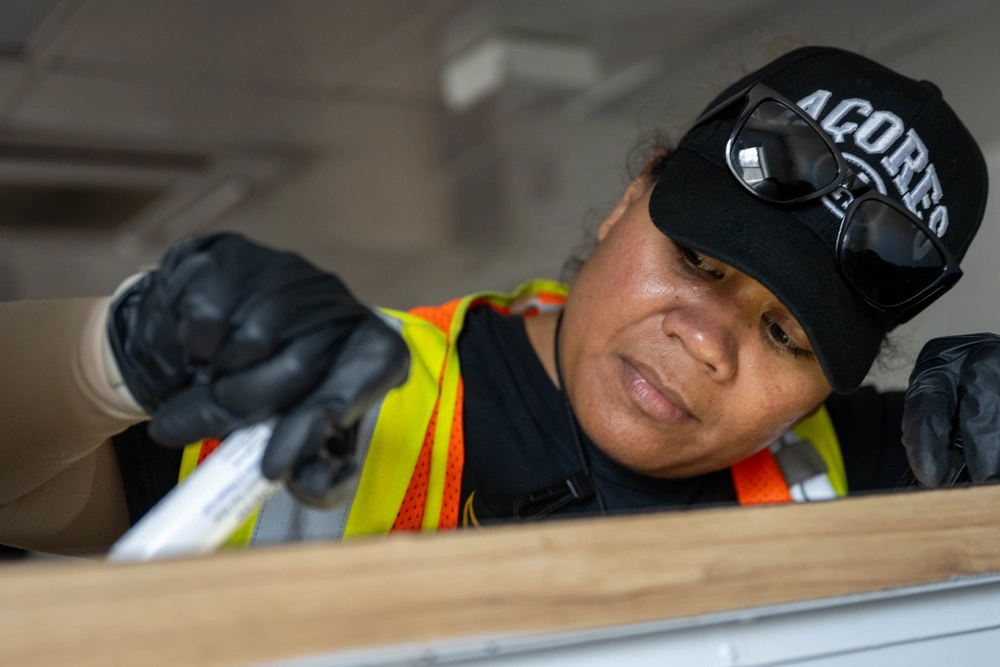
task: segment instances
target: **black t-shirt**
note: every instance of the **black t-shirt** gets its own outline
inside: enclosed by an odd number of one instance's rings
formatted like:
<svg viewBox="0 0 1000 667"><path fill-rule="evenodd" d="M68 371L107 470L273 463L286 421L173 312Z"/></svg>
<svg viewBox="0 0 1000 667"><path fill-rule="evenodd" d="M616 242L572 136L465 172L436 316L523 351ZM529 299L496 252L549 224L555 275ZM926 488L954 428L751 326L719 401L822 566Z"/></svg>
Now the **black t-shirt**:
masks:
<svg viewBox="0 0 1000 667"><path fill-rule="evenodd" d="M140 423L115 436L113 443L122 477L130 521L134 525L144 515L177 484L183 450L165 448L158 445L148 436L146 423Z"/></svg>
<svg viewBox="0 0 1000 667"><path fill-rule="evenodd" d="M522 317L504 317L485 305L470 309L457 345L464 386L465 461L461 497L462 507L475 491L471 508L480 523L512 520L515 501L552 489L547 499L524 505L520 515L525 519L559 501L567 479L583 470L563 398L547 375L527 337ZM832 396L826 403L840 442L851 493L893 488L908 468L900 438L902 392L878 393L867 386L848 396ZM600 494L609 513L736 503L736 496L728 470L683 480L662 480L634 473L605 456L581 430L581 445L591 468L591 482ZM176 484L181 452L163 449L150 442L142 424L115 437L114 443L122 473L130 517L133 524ZM548 516L598 512L596 496L565 503Z"/></svg>

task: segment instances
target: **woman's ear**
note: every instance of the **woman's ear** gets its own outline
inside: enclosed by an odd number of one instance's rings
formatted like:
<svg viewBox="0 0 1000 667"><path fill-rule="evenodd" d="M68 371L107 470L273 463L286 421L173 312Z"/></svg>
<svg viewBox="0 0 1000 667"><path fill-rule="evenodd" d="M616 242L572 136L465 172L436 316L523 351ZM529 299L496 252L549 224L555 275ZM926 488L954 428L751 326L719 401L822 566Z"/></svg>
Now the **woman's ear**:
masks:
<svg viewBox="0 0 1000 667"><path fill-rule="evenodd" d="M645 194L650 185L646 179L640 177L632 181L626 190L622 198L600 225L597 232L599 241L603 241L614 225L620 220L631 205Z"/></svg>

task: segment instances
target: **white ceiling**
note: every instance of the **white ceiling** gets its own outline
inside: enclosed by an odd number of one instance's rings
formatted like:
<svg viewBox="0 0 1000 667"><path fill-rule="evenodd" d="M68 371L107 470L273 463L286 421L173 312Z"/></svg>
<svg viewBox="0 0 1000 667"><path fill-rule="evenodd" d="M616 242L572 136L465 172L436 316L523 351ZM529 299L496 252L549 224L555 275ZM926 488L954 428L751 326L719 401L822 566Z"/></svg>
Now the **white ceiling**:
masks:
<svg viewBox="0 0 1000 667"><path fill-rule="evenodd" d="M889 63L913 64L925 77L941 73L960 98L965 81L981 78L985 53L970 53L965 72L953 66L958 58L919 58L952 33L996 26L997 5L991 0L843 0L821 3L786 0L619 1L581 0L369 0L362 3L339 0L213 0L66 0L23 62L0 61L0 121L5 127L40 133L207 145L258 144L333 147L411 114L432 114L438 111L437 75L440 53L496 27L584 37L596 49L608 78L638 63L655 63L650 76L639 81L643 100L612 99L616 113L642 112L650 99L684 119L730 77L800 43L831 43L855 49ZM970 49L996 48L997 39L965 40Z"/></svg>

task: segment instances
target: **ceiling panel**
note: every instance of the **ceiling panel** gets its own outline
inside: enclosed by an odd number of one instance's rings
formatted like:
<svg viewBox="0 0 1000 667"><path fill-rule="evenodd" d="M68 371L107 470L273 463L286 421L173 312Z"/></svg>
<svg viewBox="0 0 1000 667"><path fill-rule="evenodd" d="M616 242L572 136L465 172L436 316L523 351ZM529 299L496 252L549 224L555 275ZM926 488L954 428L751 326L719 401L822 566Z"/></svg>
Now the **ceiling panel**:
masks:
<svg viewBox="0 0 1000 667"><path fill-rule="evenodd" d="M75 38L61 50L61 55L141 69L146 72L199 79L207 75L257 81L306 82L317 84L355 83L368 72L396 58L414 57L403 52L414 45L413 39L399 39L395 31L413 32L406 27L413 22L417 31L427 24L427 13L438 4L430 0L368 0L361 2L318 0L290 0L248 3L244 0L215 0L211 3L197 0L108 0L78 27ZM404 79L400 80L408 86L414 82Z"/></svg>
<svg viewBox="0 0 1000 667"><path fill-rule="evenodd" d="M421 35L419 39L414 39L412 45L404 49L401 55L393 57L359 74L357 82L365 87L388 90L413 97L413 101L423 101L429 104L436 104L438 97L438 72L439 66L438 49L430 36Z"/></svg>
<svg viewBox="0 0 1000 667"><path fill-rule="evenodd" d="M0 60L0 108L6 107L22 87L29 74L27 68L19 62L7 60Z"/></svg>
<svg viewBox="0 0 1000 667"><path fill-rule="evenodd" d="M32 2L19 2L15 0L0 0L0 53L17 56L22 54L35 37L44 24L50 20L63 0L32 0Z"/></svg>
<svg viewBox="0 0 1000 667"><path fill-rule="evenodd" d="M276 101L260 96L237 95L204 89L195 91L122 81L94 79L61 74L48 74L34 87L5 119L8 124L56 133L90 134L158 139L225 141L267 138L269 126L279 117L293 117L298 110L296 104L287 100Z"/></svg>
<svg viewBox="0 0 1000 667"><path fill-rule="evenodd" d="M206 147L239 144L266 145L306 145L318 149L364 141L385 127L406 127L414 119L425 120L431 112L422 106L387 104L380 98L370 99L362 95L350 95L340 100L327 100L270 95L200 86L188 88L89 78L60 74L48 74L30 90L4 120L8 128L50 133L144 139L153 142L183 142Z"/></svg>

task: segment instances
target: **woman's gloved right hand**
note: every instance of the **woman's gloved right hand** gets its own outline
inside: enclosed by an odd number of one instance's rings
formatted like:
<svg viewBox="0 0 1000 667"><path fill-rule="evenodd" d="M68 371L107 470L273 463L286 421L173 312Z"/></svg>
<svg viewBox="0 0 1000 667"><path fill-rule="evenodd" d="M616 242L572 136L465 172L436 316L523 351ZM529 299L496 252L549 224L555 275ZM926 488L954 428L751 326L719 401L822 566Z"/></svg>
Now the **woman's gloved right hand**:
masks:
<svg viewBox="0 0 1000 667"><path fill-rule="evenodd" d="M409 351L401 336L355 299L337 277L316 268L296 254L266 248L233 234L218 234L181 241L168 252L159 267L128 287L111 305L108 320L108 341L124 382L133 397L153 417L148 432L158 443L180 447L205 437L223 437L236 429L278 415L279 419L261 464L266 478L286 480L291 491L302 500L321 507L333 501L353 450L353 428L367 409L408 377Z"/></svg>

